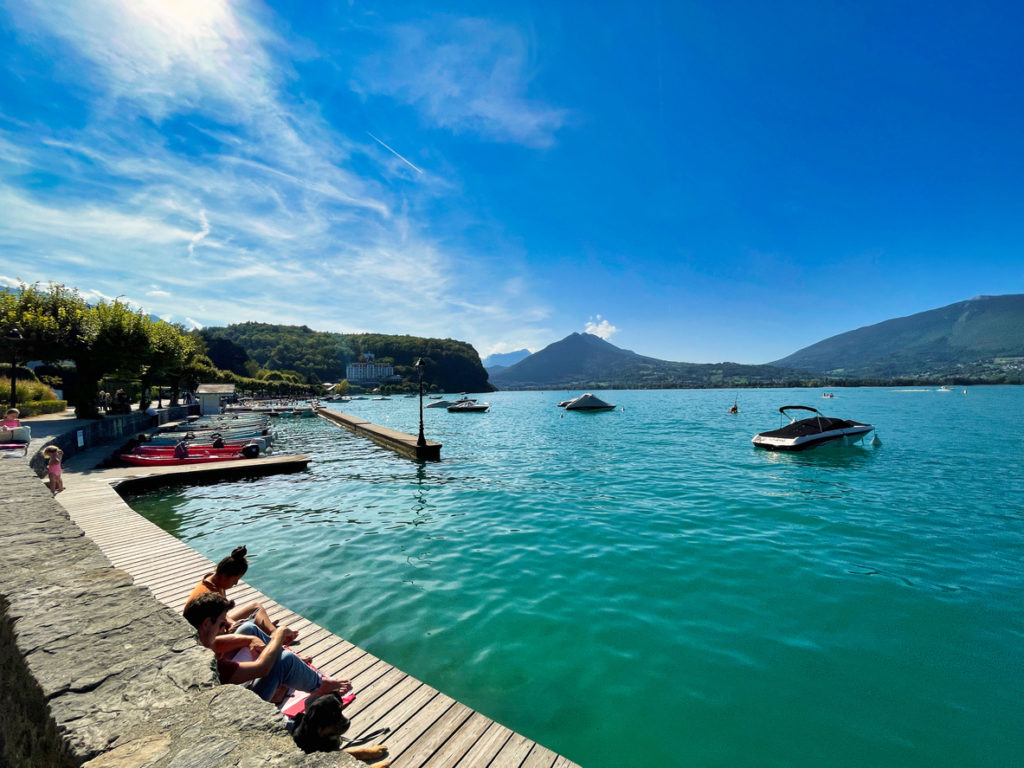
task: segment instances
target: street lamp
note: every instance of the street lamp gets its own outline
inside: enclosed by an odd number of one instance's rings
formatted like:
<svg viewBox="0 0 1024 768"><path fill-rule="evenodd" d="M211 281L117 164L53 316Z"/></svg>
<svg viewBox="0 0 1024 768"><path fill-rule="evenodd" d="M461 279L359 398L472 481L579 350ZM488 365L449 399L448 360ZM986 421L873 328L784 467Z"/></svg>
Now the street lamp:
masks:
<svg viewBox="0 0 1024 768"><path fill-rule="evenodd" d="M417 447L424 447L426 444L424 433L423 416L423 370L426 364L421 356L416 362L415 367L417 368L419 376L419 431L417 441Z"/></svg>
<svg viewBox="0 0 1024 768"><path fill-rule="evenodd" d="M10 391L9 408L13 410L16 406L16 372L15 374L17 344L23 340L23 336L21 330L16 326L12 326L7 332L5 337L10 346L11 352L10 381Z"/></svg>

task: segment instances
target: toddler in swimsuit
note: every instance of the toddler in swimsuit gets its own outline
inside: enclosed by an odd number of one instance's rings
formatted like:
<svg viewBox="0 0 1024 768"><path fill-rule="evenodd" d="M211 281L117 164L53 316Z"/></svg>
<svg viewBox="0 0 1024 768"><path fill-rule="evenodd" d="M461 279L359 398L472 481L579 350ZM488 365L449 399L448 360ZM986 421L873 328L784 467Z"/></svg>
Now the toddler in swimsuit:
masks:
<svg viewBox="0 0 1024 768"><path fill-rule="evenodd" d="M63 456L62 450L57 445L50 445L43 449L43 456L48 459L47 469L48 475L48 480L47 485L53 496L64 490L62 475L62 468L61 463Z"/></svg>

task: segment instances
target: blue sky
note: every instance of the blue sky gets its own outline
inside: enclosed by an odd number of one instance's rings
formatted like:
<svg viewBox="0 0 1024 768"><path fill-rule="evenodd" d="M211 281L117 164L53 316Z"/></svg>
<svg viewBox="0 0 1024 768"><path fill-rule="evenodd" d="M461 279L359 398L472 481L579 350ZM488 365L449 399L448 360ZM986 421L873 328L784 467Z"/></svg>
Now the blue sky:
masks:
<svg viewBox="0 0 1024 768"><path fill-rule="evenodd" d="M545 346L574 331L590 330L619 346L666 360L768 362L836 333L985 294L1024 293L1024 66L1024 5L1017 3L888 2L654 2L330 3L199 0L12 0L0 6L0 284L57 280L94 297L120 297L185 326L260 321L307 325L318 330L398 333L466 339L482 354Z"/></svg>

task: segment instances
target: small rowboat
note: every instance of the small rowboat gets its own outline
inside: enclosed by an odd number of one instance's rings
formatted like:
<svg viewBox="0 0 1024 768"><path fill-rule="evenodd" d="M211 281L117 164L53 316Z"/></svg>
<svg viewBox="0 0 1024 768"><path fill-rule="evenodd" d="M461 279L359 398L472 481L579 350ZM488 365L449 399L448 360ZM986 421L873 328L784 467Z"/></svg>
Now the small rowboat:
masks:
<svg viewBox="0 0 1024 768"><path fill-rule="evenodd" d="M263 430L241 430L237 431L227 430L220 432L201 432L159 433L152 436L149 443L154 445L167 444L174 444L182 440L208 442L212 443L219 436L227 442L233 442L246 441L253 438L260 438L270 434L270 428Z"/></svg>
<svg viewBox="0 0 1024 768"><path fill-rule="evenodd" d="M257 455L261 452L259 444L252 444L250 451L242 450L250 445L248 442L243 444L227 445L219 448L208 445L201 445L189 444L188 448L190 456L214 455L243 456L247 453L253 453ZM154 445L142 444L133 450L131 455L158 456L173 456L175 446L167 445Z"/></svg>
<svg viewBox="0 0 1024 768"><path fill-rule="evenodd" d="M219 455L215 454L199 453L182 458L164 455L121 454L120 458L123 462L137 466L171 466L243 460L242 459L250 458L237 451L236 453Z"/></svg>

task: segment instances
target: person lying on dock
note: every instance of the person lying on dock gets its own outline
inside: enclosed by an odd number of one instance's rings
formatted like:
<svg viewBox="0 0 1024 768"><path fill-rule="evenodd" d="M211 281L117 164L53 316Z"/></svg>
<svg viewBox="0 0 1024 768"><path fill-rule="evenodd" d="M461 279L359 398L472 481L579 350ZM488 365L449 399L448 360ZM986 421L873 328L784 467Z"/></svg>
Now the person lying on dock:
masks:
<svg viewBox="0 0 1024 768"><path fill-rule="evenodd" d="M234 549L229 556L221 560L217 565L214 573L206 574L190 594L186 604L203 594L213 592L226 597L226 591L236 585L249 568L246 557L247 549L244 545ZM248 620L252 620L262 632L268 635L273 634L277 627L260 603L254 602L233 609L229 613L228 618L232 625L232 632ZM299 632L289 629L284 641L287 645L296 642Z"/></svg>
<svg viewBox="0 0 1024 768"><path fill-rule="evenodd" d="M343 694L351 690L350 681L323 676L290 651L283 648L288 627L278 627L269 637L249 620L232 633L228 614L234 603L217 592L207 592L190 601L184 609L184 617L197 630L199 642L205 647L215 651L219 678L223 684L244 684L252 682L251 689L264 700L269 701L280 698L285 689L290 688L319 695L336 691ZM247 646L255 658L251 661L235 661L230 658L238 650Z"/></svg>

